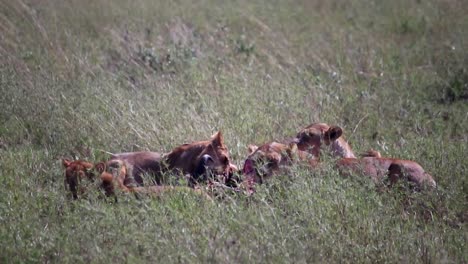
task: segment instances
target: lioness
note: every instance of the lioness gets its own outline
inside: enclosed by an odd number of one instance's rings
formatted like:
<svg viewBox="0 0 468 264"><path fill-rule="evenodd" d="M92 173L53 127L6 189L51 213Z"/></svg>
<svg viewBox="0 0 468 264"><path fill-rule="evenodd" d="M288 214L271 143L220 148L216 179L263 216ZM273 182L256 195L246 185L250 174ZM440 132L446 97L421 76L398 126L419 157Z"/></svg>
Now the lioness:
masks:
<svg viewBox="0 0 468 264"><path fill-rule="evenodd" d="M108 195L114 194L116 186L127 193L132 188L143 187L143 174L147 173L153 176L156 185L162 185L166 183L164 175L181 173L188 178L190 187L194 187L199 182L206 181L210 175L218 176L225 182L231 181L238 168L229 161L229 154L221 132L217 132L208 141L200 141L182 145L178 147L166 154L161 154L154 152L133 152L114 154L113 153L110 160L96 165L100 173L103 187ZM70 188L75 194L79 180L69 180L72 184ZM76 169L68 169L75 171L75 175L81 175L82 173L77 166ZM87 168L91 169L94 168L94 164L88 163ZM77 177L71 177L71 179L75 179Z"/></svg>
<svg viewBox="0 0 468 264"><path fill-rule="evenodd" d="M274 173L298 160L304 161L313 167L317 166L319 159L322 145L330 146L332 153L337 156L344 157L354 158L355 156L348 143L342 137L342 128L335 126L330 126L324 123L314 123L300 130L297 134L295 138L291 140L287 140L288 144L273 142L265 144L259 147L253 145L249 145L249 155L244 163L243 172L247 179L259 183L265 178L271 177Z"/></svg>
<svg viewBox="0 0 468 264"><path fill-rule="evenodd" d="M162 185L144 186L145 187L140 186L124 185L126 175L132 174L128 172L125 165L121 163L120 164L121 160L112 160L106 163L102 162L95 165L96 170L100 173L101 185L100 185L105 191L107 196L115 195L115 188L117 187L122 191L127 193L142 194L146 194L160 196L168 192L181 191L195 192L197 194L202 195L210 200L211 198L203 189L199 188L191 188L183 186ZM116 173L118 175L116 179L115 177ZM105 167L109 165L111 167Z"/></svg>
<svg viewBox="0 0 468 264"><path fill-rule="evenodd" d="M308 152L318 159L323 145L328 146L330 150L332 155L336 157L349 158L357 158L346 140L342 137L343 131L340 127L336 126L330 126L324 123L314 123L302 129L297 133L296 140L299 150Z"/></svg>
<svg viewBox="0 0 468 264"><path fill-rule="evenodd" d="M108 162L102 162L95 164L81 160L71 161L63 158L62 163L65 168L65 188L71 192L73 199L78 199L78 195L83 195L86 190L85 185L80 183L84 180L88 180L90 183L94 183L96 179L100 179L99 187L103 189L108 196L113 195L115 190L114 185L118 185L119 188L125 191L129 191L125 184L127 176L128 175L122 161L118 160L112 160ZM107 166L108 163L113 170L113 174L108 174L103 174Z"/></svg>
<svg viewBox="0 0 468 264"><path fill-rule="evenodd" d="M371 177L375 181L380 181L388 177L392 184L403 178L420 186L426 184L435 187L436 183L431 175L425 172L421 165L413 161L381 157L380 153L374 150L370 150L360 156L363 158L357 158L348 143L342 137L343 132L341 128L337 126L329 126L323 123L318 123L307 126L299 132L295 141L297 144L298 151L291 152L291 145L285 145L276 142L264 145L256 150L254 145L249 149L254 150L246 160L244 164L243 172L247 180L254 182L262 182L263 178L270 177L273 173L290 164L293 160L289 153L296 153L300 160L306 161L313 167L317 166L322 146L329 146L331 151L332 155L343 158L337 161L337 166L341 174L345 176L352 172Z"/></svg>
<svg viewBox="0 0 468 264"><path fill-rule="evenodd" d="M351 173L359 174L371 177L376 182L384 181L387 177L390 181L391 186L401 179L405 179L416 184L418 186L429 185L427 186L436 187L436 183L432 176L425 171L420 164L414 161L391 158L387 158L371 156L363 157L359 159L355 158L344 158L337 161L337 167L342 175L348 176Z"/></svg>
<svg viewBox="0 0 468 264"><path fill-rule="evenodd" d="M168 192L181 191L185 191L194 192L209 199L212 199L202 188L195 188L197 189L181 186L171 186L167 185L163 186L147 186L143 187L139 186L134 186L130 184L126 185L126 177L131 174L126 169L126 167L121 160L111 160L107 162L102 162L95 164L81 160L71 161L63 158L62 163L65 168L65 187L70 190L73 199L77 199L87 191L83 184L80 184L82 180L88 180L91 184L98 178L100 181L97 187L102 189L107 196L115 196L115 189L117 188L126 193L145 194L160 196Z"/></svg>
<svg viewBox="0 0 468 264"><path fill-rule="evenodd" d="M154 180L156 184L161 185L162 183L161 174L162 168L161 166L162 154L156 152L144 151L132 152L113 154L112 155L110 160L106 162L104 167L112 170L114 177L118 182L120 186L143 186L143 174L148 174L154 176Z"/></svg>
<svg viewBox="0 0 468 264"><path fill-rule="evenodd" d="M182 145L176 148L162 157L163 171L178 172L189 176L189 184L192 186L198 182L204 182L212 175L222 176L221 177L224 182L231 180L233 173L237 171L237 167L230 162L229 153L227 147L224 143L224 139L220 131L219 131L206 141L200 141Z"/></svg>
<svg viewBox="0 0 468 264"><path fill-rule="evenodd" d="M343 158L337 161L337 165L342 175L348 175L352 172L364 175L369 176L375 181L380 181L387 177L390 178L391 183L395 183L398 179L405 178L419 186L425 183L435 187L436 183L431 175L425 172L421 165L413 161L381 157L380 153L374 150L370 150L360 156L362 158L357 158L346 140L342 137L343 131L339 126L332 126L322 123L316 123L308 126L300 131L297 136L298 147L301 150L307 151L318 158L323 144L329 146L332 154L332 155Z"/></svg>
<svg viewBox="0 0 468 264"><path fill-rule="evenodd" d="M258 147L254 145L249 145L249 154L244 163L242 174L245 176L245 181L253 183L263 183L264 180L270 178L275 174L283 171L293 164L293 163L302 162L311 167L316 167L319 161L307 152L299 150L295 143L285 144L275 142L271 142Z"/></svg>
<svg viewBox="0 0 468 264"><path fill-rule="evenodd" d="M167 184L167 179L162 178L166 175L177 174L181 174L187 177L192 188L196 183L208 180L208 175L220 175L226 179L232 176L235 171L237 171L237 167L230 162L228 150L225 144L221 132L217 132L208 141L199 141L188 144L184 144L175 148L170 152L165 154L161 154L154 152L130 152L126 153L112 154L111 158L103 167L108 169L117 181L119 188L125 191L125 187L134 187L143 186L143 180L142 175L145 173L152 175L156 185L162 185Z"/></svg>

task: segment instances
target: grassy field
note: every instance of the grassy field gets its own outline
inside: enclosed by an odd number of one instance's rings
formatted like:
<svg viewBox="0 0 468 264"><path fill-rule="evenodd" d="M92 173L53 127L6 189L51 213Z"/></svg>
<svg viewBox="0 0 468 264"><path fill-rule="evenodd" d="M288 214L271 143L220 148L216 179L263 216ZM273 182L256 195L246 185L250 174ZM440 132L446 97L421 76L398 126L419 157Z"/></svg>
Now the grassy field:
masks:
<svg viewBox="0 0 468 264"><path fill-rule="evenodd" d="M0 0L0 248L0 263L46 262L71 263L151 262L242 263L326 262L331 263L468 263L468 182L468 4L465 0L389 1L360 0L244 1L180 1ZM299 166L260 187L252 198L228 193L224 200L209 202L189 193L180 192L157 199L120 195L118 203L99 198L99 193L93 191L85 198L71 203L64 190L61 157L99 161L105 158L100 149L112 152L147 150L166 152L183 143L207 138L221 129L233 159L240 167L247 153L247 146L292 136L302 127L313 122L325 122L343 127L347 138L358 153L373 147L387 156L417 160L439 183L436 191L409 192L402 188L378 191L369 179L360 177L343 178L333 169L330 158L319 171L309 171Z"/></svg>

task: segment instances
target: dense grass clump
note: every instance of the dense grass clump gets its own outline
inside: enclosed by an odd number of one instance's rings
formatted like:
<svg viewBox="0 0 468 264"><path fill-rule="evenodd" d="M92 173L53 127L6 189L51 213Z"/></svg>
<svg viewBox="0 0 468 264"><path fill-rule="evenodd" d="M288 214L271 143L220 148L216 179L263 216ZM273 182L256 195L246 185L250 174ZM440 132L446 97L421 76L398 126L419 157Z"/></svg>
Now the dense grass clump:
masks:
<svg viewBox="0 0 468 264"><path fill-rule="evenodd" d="M0 0L0 188L0 262L160 262L219 262L223 263L288 262L343 262L468 263L467 239L468 103L468 6L466 1L377 1L365 0L343 1L199 1L117 1ZM387 156L416 160L433 175L438 184L437 190L413 192L402 186L390 190L374 186L369 179L360 177L340 178L328 157L319 170L312 171L299 166L259 187L254 197L227 193L224 199L211 202L189 193L179 192L158 199L120 194L118 204L93 190L86 198L72 202L65 193L60 158L65 157L97 161L105 158L101 150L116 152L146 150L165 152L183 143L207 138L217 130L222 130L234 161L241 166L248 144L259 144L292 136L302 127L313 122L323 122L343 126L347 138L357 152L373 148Z"/></svg>

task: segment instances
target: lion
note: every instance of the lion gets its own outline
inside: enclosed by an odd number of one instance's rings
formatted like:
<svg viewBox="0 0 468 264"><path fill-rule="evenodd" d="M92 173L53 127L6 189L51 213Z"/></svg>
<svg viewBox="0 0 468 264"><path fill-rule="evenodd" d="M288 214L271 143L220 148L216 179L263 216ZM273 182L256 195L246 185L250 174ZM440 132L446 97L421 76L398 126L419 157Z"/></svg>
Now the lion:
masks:
<svg viewBox="0 0 468 264"><path fill-rule="evenodd" d="M249 154L244 163L242 173L245 177L242 183L242 187L246 189L248 194L255 192L254 184L261 184L268 179L279 173L287 171L289 167L296 163L302 163L313 168L318 165L318 160L313 157L312 155L307 152L299 150L296 144L292 142L288 144L286 144L275 142L270 142L260 146L252 145L248 145Z"/></svg>
<svg viewBox="0 0 468 264"><path fill-rule="evenodd" d="M219 131L208 140L204 141L199 141L179 146L170 152L165 154L154 152L146 151L111 154L110 160L94 164L87 162L87 167L91 172L95 167L101 176L101 186L109 196L115 194L116 187L125 192L133 191L140 187L144 187L144 174L151 175L154 182L157 186L167 185L168 179L163 178L168 175L182 175L188 178L189 186L193 188L199 183L206 182L210 179L220 180L224 183L229 183L235 181L235 174L238 170L236 166L230 162L228 149L224 143L223 134ZM64 160L64 164L70 175L80 175L85 172L80 167L74 167L67 169L69 160ZM77 177L70 177L69 185L74 197L77 197L76 190L79 182Z"/></svg>
<svg viewBox="0 0 468 264"><path fill-rule="evenodd" d="M313 168L318 167L322 146L328 146L332 155L339 158L336 162L336 166L342 176L347 176L353 173L371 177L375 181L379 181L389 178L392 185L401 179L405 179L419 186L426 184L436 188L436 182L430 174L424 171L423 167L415 161L384 157L376 150L370 150L360 155L361 157L357 158L347 141L342 137L343 131L339 126L332 126L322 123L316 123L308 126L301 130L293 141L288 145L275 142L266 144L261 147L249 146L251 152L244 164L243 173L246 177L246 181L261 183L264 178L270 177L275 173L290 165L292 162L305 161ZM292 159L290 153L295 153L298 158ZM293 151L295 144L297 144L297 150Z"/></svg>
<svg viewBox="0 0 468 264"><path fill-rule="evenodd" d="M124 163L120 160L113 159L107 162L100 162L96 164L81 160L71 161L63 158L62 163L65 168L65 188L70 190L71 195L74 200L78 199L80 195L83 195L87 190L81 182L86 179L91 183L95 183L98 178L100 181L96 186L105 192L106 196L111 196L116 198L116 188L125 193L132 193L136 195L143 194L160 197L167 193L183 191L188 192L193 192L211 200L211 197L201 188L191 188L184 186L158 185L154 186L135 186L127 183L126 181L129 174Z"/></svg>
<svg viewBox="0 0 468 264"><path fill-rule="evenodd" d="M204 141L198 141L178 146L168 153L164 154L160 154L155 152L133 152L114 154L113 153L109 162L116 163L110 167L121 166L120 162L125 165L128 174L124 184L142 185L143 181L141 175L144 173L153 174L156 185L163 185L166 181L163 177L169 173L183 175L187 177L192 184L199 182L204 182L212 175L222 176L227 179L233 175L238 170L236 166L231 163L228 150L221 132L219 131L208 140Z"/></svg>
<svg viewBox="0 0 468 264"><path fill-rule="evenodd" d="M379 181L389 177L391 184L403 178L420 186L427 183L429 186L436 187L436 183L432 176L423 170L421 165L414 161L386 157L382 157L378 151L370 150L362 154L357 158L347 141L343 137L343 130L337 126L332 126L322 123L316 123L308 126L300 131L297 135L298 148L311 153L314 157L319 158L321 149L323 145L330 147L331 155L342 158L337 161L337 167L342 175L349 175L351 172L371 177L375 181Z"/></svg>
<svg viewBox="0 0 468 264"><path fill-rule="evenodd" d="M221 132L219 131L206 141L200 141L182 145L163 155L162 160L162 171L182 174L187 176L189 181L189 185L193 186L201 182L205 182L214 176L219 178L224 182L229 182L234 177L234 173L238 170L236 166L231 163L228 150Z"/></svg>
<svg viewBox="0 0 468 264"><path fill-rule="evenodd" d="M143 174L151 175L155 185L166 185L170 179L164 178L168 176L181 175L187 178L189 186L193 187L198 183L205 182L212 176L217 176L224 181L229 181L238 169L229 159L229 153L221 132L219 131L208 140L204 141L198 141L178 146L168 153L163 154L147 151L112 154L110 159L103 167L110 170L120 189L124 190L129 187L140 187L144 185L143 180Z"/></svg>
<svg viewBox="0 0 468 264"><path fill-rule="evenodd" d="M92 182L96 179L96 174L94 170L94 164L86 161L80 160L72 161L68 159L62 159L62 164L65 169L65 177L64 181L65 189L69 190L73 198L74 199L78 199L78 195L83 194L86 190L82 184L80 185L81 181L86 180Z"/></svg>
<svg viewBox="0 0 468 264"><path fill-rule="evenodd" d="M115 196L115 188L125 193L132 193L136 195L145 194L153 196L160 197L167 193L183 191L188 192L193 192L210 200L213 199L201 188L192 188L185 186L162 185L142 186L126 185L125 182L126 176L132 174L127 171L125 164L120 160L114 160L116 159L105 162L101 162L95 165L96 170L100 173L101 184L100 186L105 192L107 196ZM117 178L114 176L117 175Z"/></svg>
<svg viewBox="0 0 468 264"><path fill-rule="evenodd" d="M308 152L312 154L315 158L319 159L321 150L324 145L329 147L332 155L336 157L347 158L356 158L356 157L351 147L342 135L344 131L338 126L330 126L324 123L314 123L302 129L297 133L295 141L296 141L298 146L299 150Z"/></svg>
<svg viewBox="0 0 468 264"><path fill-rule="evenodd" d="M415 161L384 157L368 156L367 157L357 158L345 158L337 160L337 167L341 175L347 176L353 173L368 176L375 182L381 182L388 179L390 183L390 186L394 185L396 182L402 179L406 180L415 184L419 187L426 185L435 188L437 185L433 177L423 169L423 167Z"/></svg>

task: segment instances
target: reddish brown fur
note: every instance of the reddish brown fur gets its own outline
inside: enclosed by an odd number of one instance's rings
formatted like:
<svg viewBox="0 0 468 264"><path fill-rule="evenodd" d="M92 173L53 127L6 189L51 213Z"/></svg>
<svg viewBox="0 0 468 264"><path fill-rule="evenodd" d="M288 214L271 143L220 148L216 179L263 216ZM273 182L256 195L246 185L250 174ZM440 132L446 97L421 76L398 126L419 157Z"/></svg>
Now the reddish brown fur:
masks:
<svg viewBox="0 0 468 264"><path fill-rule="evenodd" d="M183 144L164 156L163 161L167 170L180 172L185 175L189 174L193 183L200 180L206 180L207 175L206 174L210 172L217 175L223 175L228 178L234 171L237 171L237 167L230 162L228 149L224 143L224 140L221 132L217 132L210 140L204 141L200 141L189 144ZM212 157L207 160L207 156Z"/></svg>
<svg viewBox="0 0 468 264"><path fill-rule="evenodd" d="M143 186L143 181L142 174L146 173L152 174L157 185L161 185L166 183L162 176L168 172L180 172L184 175L190 175L190 179L194 179L198 180L201 175L205 173L206 166L216 174L229 175L238 170L236 166L230 163L228 151L223 139L221 132L217 132L210 140L204 141L200 141L182 145L176 148L172 151L164 155L154 152L133 152L114 154L106 164L105 168L110 168L119 189L127 192L129 187L134 188ZM209 164L205 164L204 155L210 155Z"/></svg>
<svg viewBox="0 0 468 264"><path fill-rule="evenodd" d="M95 164L80 160L72 161L63 158L62 163L65 169L65 179L64 181L66 189L68 187L74 199L77 199L79 194L82 194L85 190L79 187L80 182L84 179L89 179L87 180L93 181L95 177L94 170L94 165Z"/></svg>
<svg viewBox="0 0 468 264"><path fill-rule="evenodd" d="M101 185L100 187L104 189L107 196L115 195L115 191L116 187L121 190L125 192L129 192L129 188L128 184L124 184L129 182L128 178L130 178L133 176L128 171L124 161L118 160L113 159L106 162L101 162L95 165L96 170L100 173Z"/></svg>
<svg viewBox="0 0 468 264"><path fill-rule="evenodd" d="M145 192L152 189L157 190L161 190L165 188L154 187L144 190L148 187L141 188L143 185L143 174L147 173L153 175L157 185L165 184L163 176L167 172L180 172L186 175L190 175L191 184L192 188L198 180L206 180L206 173L220 174L223 175L225 181L237 171L237 167L230 162L227 148L225 145L221 132L217 132L210 140L196 142L179 146L169 153L164 155L154 152L131 152L127 153L113 154L109 161L96 164L96 168L101 176L101 186L105 191L107 195L114 195L117 188L125 192ZM67 175L85 175L85 171L84 166L72 165L86 163L86 168L93 169L94 165L91 163L81 161L75 163L65 159L63 162ZM74 199L78 197L77 192L80 177L67 176L66 181L72 191Z"/></svg>
<svg viewBox="0 0 468 264"><path fill-rule="evenodd" d="M123 179L119 178L125 186L133 185L138 186L143 185L142 173L148 173L154 175L156 184L160 185L164 183L163 174L170 172L180 172L184 175L190 175L196 179L208 169L216 174L228 175L237 170L237 167L230 162L228 150L225 144L221 132L217 132L210 140L194 142L189 144L184 144L164 155L154 152L134 152L114 154L109 162L117 166L125 166L128 174Z"/></svg>

